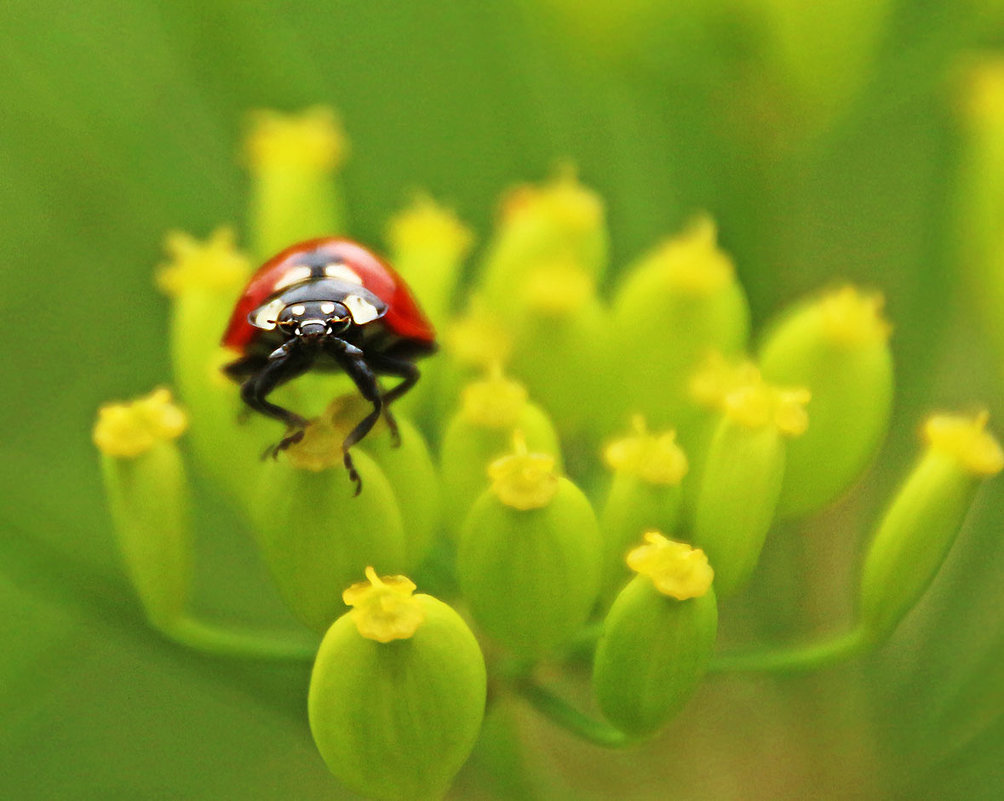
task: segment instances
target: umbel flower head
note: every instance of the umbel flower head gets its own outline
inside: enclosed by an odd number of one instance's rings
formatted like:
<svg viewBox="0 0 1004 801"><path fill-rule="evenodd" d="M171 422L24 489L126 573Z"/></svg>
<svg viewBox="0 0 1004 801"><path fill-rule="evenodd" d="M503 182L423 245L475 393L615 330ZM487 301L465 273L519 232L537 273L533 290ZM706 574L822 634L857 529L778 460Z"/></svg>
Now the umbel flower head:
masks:
<svg viewBox="0 0 1004 801"><path fill-rule="evenodd" d="M125 567L152 624L179 643L225 654L316 659L310 689L310 725L320 753L339 781L364 796L386 799L438 798L469 755L480 729L490 680L495 698L518 693L549 719L593 743L618 746L657 733L687 702L709 669L805 669L881 643L916 603L942 562L982 480L999 472L1004 462L985 415L932 417L925 426L926 449L876 525L859 584L857 616L841 639L747 656L715 656L719 597L743 592L777 520L817 513L849 490L873 458L888 426L894 383L888 324L879 292L841 284L783 310L753 350L746 296L710 215L702 215L628 264L610 264L604 202L569 169L505 193L495 227L475 250L473 233L450 211L423 195L389 221L387 255L439 331L440 354L422 363L416 388L392 404L396 429L383 416L361 440L349 434L373 408L344 374L309 372L275 389L269 398L307 419L302 438L263 461L260 454L284 434L279 423L249 411L220 368L235 357L219 340L254 265L302 239L345 234L338 172L348 146L332 111L315 107L298 116L264 112L253 117L245 157L253 179L249 232L219 227L207 240L170 232L155 284L168 296L174 382L185 413L164 388L134 402L100 409L94 432ZM244 520L282 598L306 631L264 634L198 620L189 607L193 553L187 511L189 459ZM592 654L590 680L602 721L590 717L540 683L538 665L582 675ZM348 450L363 487L360 495L345 468L344 442L355 440Z"/></svg>

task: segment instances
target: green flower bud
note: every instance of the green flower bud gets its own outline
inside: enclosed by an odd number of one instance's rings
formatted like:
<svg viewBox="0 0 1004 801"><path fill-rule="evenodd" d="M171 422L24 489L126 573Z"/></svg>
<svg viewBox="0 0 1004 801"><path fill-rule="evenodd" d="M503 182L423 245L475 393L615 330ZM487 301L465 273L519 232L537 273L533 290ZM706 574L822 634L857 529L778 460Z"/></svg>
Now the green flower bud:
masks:
<svg viewBox="0 0 1004 801"><path fill-rule="evenodd" d="M735 278L732 262L716 245L714 223L702 217L689 231L671 240L630 269L616 297L609 326L612 369L618 372L617 393L612 400L619 420L634 412L643 413L652 425L684 428L696 413L688 391L688 381L709 350L716 349L728 355L743 350L748 337L749 313L745 294Z"/></svg>
<svg viewBox="0 0 1004 801"><path fill-rule="evenodd" d="M955 416L933 416L925 425L927 449L902 486L883 516L867 553L862 572L859 606L860 619L869 636L879 640L891 633L931 583L951 547L983 478L998 474L1004 466L1004 455L998 442L985 429L988 415L982 414L972 419Z"/></svg>
<svg viewBox="0 0 1004 801"><path fill-rule="evenodd" d="M715 594L711 587L713 573L702 551L667 539L656 532L645 534L646 543L628 555L628 563L638 574L618 595L605 620L594 658L593 687L599 706L605 717L621 730L636 737L653 734L672 718L692 695L704 674L713 651L717 629L717 610Z"/></svg>
<svg viewBox="0 0 1004 801"><path fill-rule="evenodd" d="M723 400L723 416L705 453L694 511L693 538L707 553L715 570L717 595L724 598L742 586L753 572L773 518L784 476L785 446L781 436L796 436L804 432L808 423L804 408L810 397L805 389L779 389L765 384L755 373L750 383L729 393Z"/></svg>
<svg viewBox="0 0 1004 801"><path fill-rule="evenodd" d="M435 326L440 327L446 323L463 262L473 243L473 234L453 213L439 206L430 198L420 195L412 205L391 220L388 233L391 249L391 260L396 270L413 288L424 311Z"/></svg>
<svg viewBox="0 0 1004 801"><path fill-rule="evenodd" d="M406 565L419 565L431 546L438 530L441 518L441 501L440 484L436 468L424 438L411 422L400 415L395 415L401 440L396 446L386 425L381 421L359 446L366 453L377 463L393 489L406 527Z"/></svg>
<svg viewBox="0 0 1004 801"><path fill-rule="evenodd" d="M600 278L607 262L608 239L602 202L596 194L581 185L572 171L565 170L549 182L539 187L527 185L514 188L503 200L500 221L494 238L490 243L481 274L479 286L487 302L500 308L511 303L514 287L522 287L541 263L569 262L582 266L595 280Z"/></svg>
<svg viewBox="0 0 1004 801"><path fill-rule="evenodd" d="M411 595L416 586L402 575L379 578L372 568L367 568L368 581L351 586L344 594L345 602L355 608L333 623L320 647L311 678L308 703L310 726L315 742L330 770L347 788L366 797L388 801L416 801L440 798L471 752L481 727L486 701L486 672L483 657L473 634L455 611L429 595Z"/></svg>
<svg viewBox="0 0 1004 801"><path fill-rule="evenodd" d="M192 572L192 548L189 521L189 502L185 470L175 439L185 430L187 422L185 414L173 404L168 389L158 389L149 395L127 404L114 404L101 407L92 438L102 454L102 469L106 493L126 571L153 626L163 627L181 615L188 599Z"/></svg>
<svg viewBox="0 0 1004 801"><path fill-rule="evenodd" d="M425 313L437 329L444 330L447 326L463 261L471 247L473 236L469 229L462 225L453 213L436 205L430 198L418 197L411 207L398 214L390 223L387 236L391 246L391 262L414 290ZM422 380L397 405L415 419L430 423L439 419L438 401L448 360L442 356L422 364ZM451 381L451 388L456 390L456 384ZM442 344L446 345L445 337L441 337Z"/></svg>
<svg viewBox="0 0 1004 801"><path fill-rule="evenodd" d="M728 407L730 398L741 397L748 387L760 384L762 379L759 369L751 360L727 358L717 351L711 350L688 382L688 395L699 410L683 434L689 463L688 479L683 486L683 503L688 515L692 517L703 474L706 457L712 440Z"/></svg>
<svg viewBox="0 0 1004 801"><path fill-rule="evenodd" d="M607 332L608 315L596 294L595 279L584 269L567 261L539 265L516 292L518 313L512 322L515 336L511 369L528 387L532 396L546 401L547 410L560 429L563 436L573 440L593 430L603 406L596 398L596 358Z"/></svg>
<svg viewBox="0 0 1004 801"><path fill-rule="evenodd" d="M805 435L789 444L779 512L787 517L812 512L831 502L857 478L878 449L887 428L893 393L893 365L888 343L890 327L881 314L881 296L865 295L849 285L795 310L776 326L761 347L760 364L765 378L774 382L806 386L813 395L808 409L812 423Z"/></svg>
<svg viewBox="0 0 1004 801"><path fill-rule="evenodd" d="M408 567L408 549L401 513L393 488L378 465L361 448L353 448L351 454L362 483L362 491L356 496L356 488L342 464L341 443L356 419L347 414L321 417L309 425L304 439L274 460L260 462L256 500L250 511L260 549L286 603L301 621L314 630L324 631L341 611L340 591L368 565L378 565L380 570L399 571Z"/></svg>
<svg viewBox="0 0 1004 801"><path fill-rule="evenodd" d="M611 592L622 584L626 573L624 559L629 549L636 544L640 533L648 529L672 530L676 527L681 507L681 482L688 469L687 458L675 441L675 432L671 430L658 434L647 432L643 417L635 418L635 433L610 443L604 450L604 460L613 473L613 481L600 517L600 525L604 546L604 577L602 586L603 592Z"/></svg>
<svg viewBox="0 0 1004 801"><path fill-rule="evenodd" d="M464 521L457 557L457 573L462 591L478 624L491 636L513 652L523 656L539 656L568 640L585 622L597 597L602 546L595 516L586 497L576 486L554 472L555 460L553 456L527 452L525 443L518 443L516 452L491 464L492 487L479 498Z"/></svg>
<svg viewBox="0 0 1004 801"><path fill-rule="evenodd" d="M156 279L158 287L171 298L170 348L175 377L181 395L191 413L190 441L195 455L207 473L235 498L246 502L255 485L255 466L271 431L271 423L257 416L248 420L246 425L237 425L242 406L237 386L223 375L222 368L239 355L220 347L216 338L206 336L207 329L222 332L251 267L248 258L236 249L232 229L220 228L205 243L179 232L168 234L165 244L170 260L158 268Z"/></svg>
<svg viewBox="0 0 1004 801"><path fill-rule="evenodd" d="M461 395L461 408L447 427L441 445L441 473L444 490L443 497L444 523L448 530L456 532L474 501L488 486L487 467L496 459L510 450L515 431L521 432L529 448L536 452L551 454L560 460L560 446L557 434L547 415L536 405L528 401L525 387L504 377L497 370L484 379L468 385Z"/></svg>
<svg viewBox="0 0 1004 801"><path fill-rule="evenodd" d="M286 115L272 111L258 111L251 119L252 125L245 144L246 157L253 179L251 229L255 234L255 251L262 258L267 258L293 243L343 230L344 226L342 203L333 176L343 161L347 148L345 136L332 110L321 106L308 109L300 115Z"/></svg>
<svg viewBox="0 0 1004 801"><path fill-rule="evenodd" d="M455 413L458 399L467 385L497 370L510 360L513 343L512 332L503 322L480 298L472 297L465 311L445 326L439 338L442 349L431 377L434 382L426 388L432 398L431 403L423 406L438 429L441 419L448 419Z"/></svg>
<svg viewBox="0 0 1004 801"><path fill-rule="evenodd" d="M982 317L982 328L990 337L999 374L1004 375L1004 321L1000 312L1004 305L1004 254L1001 247L1004 218L1004 63L999 54L975 56L963 73L962 102L958 104L961 127L960 163L957 184L955 221L957 228L955 239L958 254L955 260L968 277L969 298Z"/></svg>

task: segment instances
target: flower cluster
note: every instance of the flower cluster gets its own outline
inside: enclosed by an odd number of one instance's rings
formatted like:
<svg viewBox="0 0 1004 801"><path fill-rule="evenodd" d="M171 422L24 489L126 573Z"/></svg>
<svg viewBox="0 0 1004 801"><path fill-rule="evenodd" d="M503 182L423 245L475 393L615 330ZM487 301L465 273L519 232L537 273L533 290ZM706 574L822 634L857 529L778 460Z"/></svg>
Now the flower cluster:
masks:
<svg viewBox="0 0 1004 801"><path fill-rule="evenodd" d="M337 174L346 142L331 112L317 108L299 116L258 115L246 152L253 179L251 257L225 228L203 241L171 233L156 284L170 297L173 380L187 413L162 388L140 401L102 408L94 433L126 568L153 626L187 645L235 654L315 658L308 711L315 742L332 772L349 788L375 799L425 798L442 794L471 751L482 723L489 680L498 692L520 693L561 726L604 745L621 745L657 732L684 705L709 669L801 669L881 643L911 609L938 570L983 478L1001 471L1004 457L983 416L934 416L925 426L926 447L879 519L863 563L856 621L839 640L760 655L715 655L718 599L740 591L754 571L774 522L818 512L848 490L873 458L888 426L894 383L888 324L878 292L842 285L785 310L753 347L747 299L710 218L703 217L611 276L603 202L566 169L548 182L509 191L471 282L459 280L474 237L452 214L424 196L389 223L389 256L440 332L441 353L424 363L421 383L395 406L401 441L382 423L351 451L364 488L359 496L342 465L341 442L368 409L344 376L308 374L276 391L280 402L311 417L304 439L271 460L259 456L282 433L275 422L244 412L237 388L219 370L232 356L216 341L255 262L298 240L342 232ZM193 619L188 610L192 552L187 503L189 457L246 518L285 603L317 638L235 632ZM600 721L540 685L535 667L545 662L580 671L583 651L592 656L591 680Z"/></svg>

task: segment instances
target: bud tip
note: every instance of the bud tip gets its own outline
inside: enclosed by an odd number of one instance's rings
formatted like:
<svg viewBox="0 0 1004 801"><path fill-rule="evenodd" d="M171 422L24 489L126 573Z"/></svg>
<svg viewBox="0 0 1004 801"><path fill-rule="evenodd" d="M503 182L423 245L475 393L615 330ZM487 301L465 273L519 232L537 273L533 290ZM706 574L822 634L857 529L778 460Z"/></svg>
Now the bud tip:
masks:
<svg viewBox="0 0 1004 801"><path fill-rule="evenodd" d="M701 597L710 589L714 575L703 550L667 538L655 530L644 533L645 544L637 547L628 553L626 560L629 567L637 573L649 577L660 593L679 600Z"/></svg>
<svg viewBox="0 0 1004 801"><path fill-rule="evenodd" d="M158 388L148 395L127 403L108 404L100 408L93 432L93 441L100 451L108 455L123 458L133 458L149 450L157 442L176 438L184 432L188 423L186 414L174 403L170 391L166 388Z"/></svg>
<svg viewBox="0 0 1004 801"><path fill-rule="evenodd" d="M425 619L425 612L417 598L412 596L417 586L405 576L399 575L379 577L372 565L365 569L366 581L354 583L344 591L342 597L345 604L354 608L350 613L360 635L384 644L397 639L407 639L413 636Z"/></svg>
<svg viewBox="0 0 1004 801"><path fill-rule="evenodd" d="M851 346L887 341L893 328L883 315L884 298L879 292L867 293L853 286L847 285L824 296L818 303L822 316L824 333L832 343Z"/></svg>
<svg viewBox="0 0 1004 801"><path fill-rule="evenodd" d="M930 448L949 455L957 459L962 466L974 475L983 476L991 476L1000 472L1004 466L1004 453L999 442L986 428L989 416L985 410L972 417L957 415L934 415L927 420L924 426L924 436Z"/></svg>
<svg viewBox="0 0 1004 801"><path fill-rule="evenodd" d="M627 472L650 484L675 486L681 482L688 469L688 462L685 454L676 441L676 431L671 429L658 433L648 432L643 415L636 415L633 419L634 433L609 443L603 451L604 461L611 470Z"/></svg>
<svg viewBox="0 0 1004 801"><path fill-rule="evenodd" d="M550 503L558 489L558 478L555 472L556 459L553 455L538 453L529 453L522 432L517 432L514 436L514 452L496 460L489 465L488 473L492 483L492 490L503 504L523 511L545 507Z"/></svg>
<svg viewBox="0 0 1004 801"><path fill-rule="evenodd" d="M185 232L175 231L167 234L164 246L170 260L158 267L155 278L158 288L166 295L175 297L190 289L236 289L245 280L251 269L251 265L247 257L237 249L234 230L229 227L219 227L203 243Z"/></svg>
<svg viewBox="0 0 1004 801"><path fill-rule="evenodd" d="M260 110L251 114L250 129L245 142L245 152L248 163L256 171L272 167L295 167L330 172L338 168L344 160L347 150L347 139L333 110L324 106L314 106L298 114L286 114L270 110Z"/></svg>

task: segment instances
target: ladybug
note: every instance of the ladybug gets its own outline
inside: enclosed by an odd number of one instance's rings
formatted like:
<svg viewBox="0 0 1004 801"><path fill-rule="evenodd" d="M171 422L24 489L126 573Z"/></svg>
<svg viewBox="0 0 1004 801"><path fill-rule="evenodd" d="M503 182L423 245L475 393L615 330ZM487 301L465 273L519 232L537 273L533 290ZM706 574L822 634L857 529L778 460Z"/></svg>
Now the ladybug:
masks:
<svg viewBox="0 0 1004 801"><path fill-rule="evenodd" d="M372 411L353 428L342 443L344 464L359 493L362 481L354 468L349 449L363 439L383 413L396 444L400 436L388 405L413 387L421 374L413 361L436 352L435 333L406 284L391 267L363 246L344 238L319 238L295 244L267 260L251 278L235 306L221 344L240 353L240 358L222 368L227 376L241 384L241 397L251 409L284 422L289 430L285 437L265 452L274 456L303 438L306 419L267 400L276 387L312 369L343 371L351 377L362 396L373 405ZM381 390L377 375L399 376L402 380L386 393Z"/></svg>

